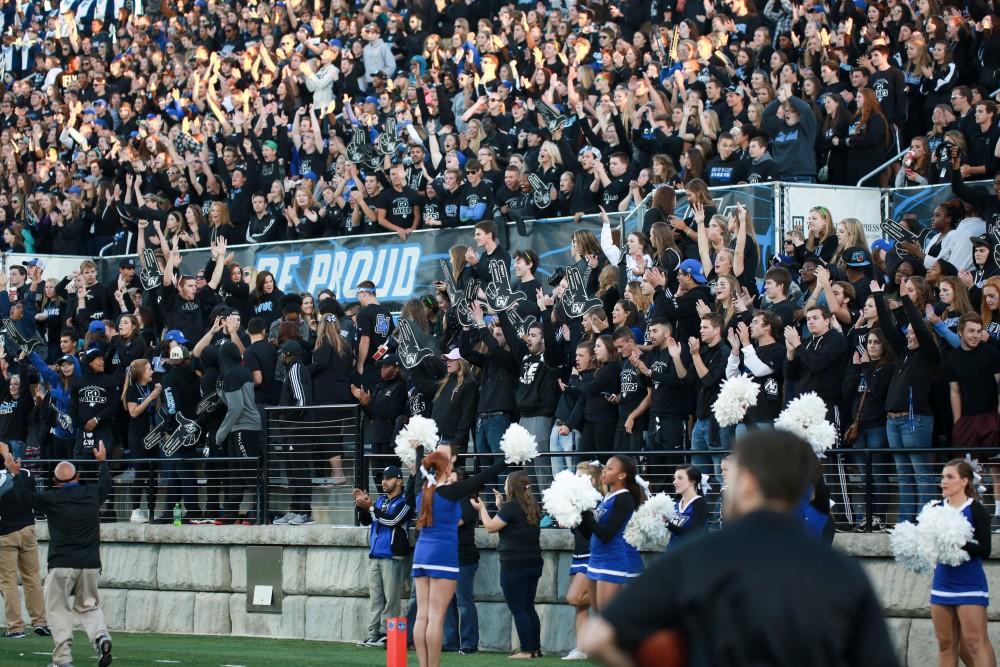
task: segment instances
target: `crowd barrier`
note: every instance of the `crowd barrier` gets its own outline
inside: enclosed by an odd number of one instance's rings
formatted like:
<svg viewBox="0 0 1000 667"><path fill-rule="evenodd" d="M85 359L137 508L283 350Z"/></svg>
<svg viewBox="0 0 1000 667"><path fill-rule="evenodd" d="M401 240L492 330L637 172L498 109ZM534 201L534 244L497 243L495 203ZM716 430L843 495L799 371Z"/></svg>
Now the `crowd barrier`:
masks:
<svg viewBox="0 0 1000 667"><path fill-rule="evenodd" d="M111 462L115 488L102 516L108 521L135 521L134 510L144 510L146 519L170 524L175 503L183 503L186 519L237 521L268 524L291 513L306 514L316 524L357 525L352 489L360 488L378 495L381 469L399 461L392 454L373 454L365 442L365 421L357 405L333 405L304 408L270 408L265 411L263 445L259 457L239 458L122 459ZM936 449L834 449L821 460L822 484L817 481L817 494L830 500L832 517L840 530L877 530L911 518L919 506L940 495L938 485L943 464L954 458L970 457L983 478L981 492L989 505L996 501L992 486L1000 464L989 464L1000 448L980 448L970 451L958 448ZM730 452L723 450L693 451L680 448L663 451L544 452L525 468L540 487L561 470L574 468L580 462L605 459L619 452L633 456L652 493L673 493L672 478L678 465L693 463L707 476L706 496L714 525L720 520L723 457ZM33 472L38 490L48 486L55 461L34 460L23 463ZM497 455L460 452L460 464L474 474L494 462ZM96 464L92 461L79 461L80 474L88 481L96 480ZM501 480L490 488L503 488Z"/></svg>

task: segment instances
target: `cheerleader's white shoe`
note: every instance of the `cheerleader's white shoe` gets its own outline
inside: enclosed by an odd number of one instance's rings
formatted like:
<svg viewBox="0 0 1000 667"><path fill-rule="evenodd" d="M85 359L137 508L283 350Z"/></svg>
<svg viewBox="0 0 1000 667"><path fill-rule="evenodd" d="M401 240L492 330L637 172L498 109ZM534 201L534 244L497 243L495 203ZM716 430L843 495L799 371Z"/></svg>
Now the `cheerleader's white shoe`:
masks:
<svg viewBox="0 0 1000 667"><path fill-rule="evenodd" d="M576 648L575 648L565 656L561 659L564 660L570 661L573 660L588 660L588 655Z"/></svg>

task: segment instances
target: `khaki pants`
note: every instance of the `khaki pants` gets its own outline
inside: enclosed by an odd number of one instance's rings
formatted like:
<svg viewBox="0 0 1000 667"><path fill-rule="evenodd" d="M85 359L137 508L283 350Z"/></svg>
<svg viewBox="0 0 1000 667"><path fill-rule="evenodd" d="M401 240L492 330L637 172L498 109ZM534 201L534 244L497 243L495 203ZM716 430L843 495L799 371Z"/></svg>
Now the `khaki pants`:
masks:
<svg viewBox="0 0 1000 667"><path fill-rule="evenodd" d="M32 525L0 537L0 593L4 600L7 632L20 632L24 630L24 625L17 582L19 572L23 586L25 598L32 625L37 626L46 626L45 610L42 586L39 574L39 563L35 527Z"/></svg>
<svg viewBox="0 0 1000 667"><path fill-rule="evenodd" d="M405 561L400 558L376 558L369 560L369 585L370 605L369 609L370 619L367 630L367 639L376 639L380 636L386 634L386 618L398 616L404 580L403 580Z"/></svg>
<svg viewBox="0 0 1000 667"><path fill-rule="evenodd" d="M49 571L45 584L45 606L54 643L53 664L57 667L73 664L72 655L73 629L75 619L79 622L92 643L101 637L110 637L101 608L98 589L99 569L54 568ZM69 600L70 596L75 597L71 608Z"/></svg>

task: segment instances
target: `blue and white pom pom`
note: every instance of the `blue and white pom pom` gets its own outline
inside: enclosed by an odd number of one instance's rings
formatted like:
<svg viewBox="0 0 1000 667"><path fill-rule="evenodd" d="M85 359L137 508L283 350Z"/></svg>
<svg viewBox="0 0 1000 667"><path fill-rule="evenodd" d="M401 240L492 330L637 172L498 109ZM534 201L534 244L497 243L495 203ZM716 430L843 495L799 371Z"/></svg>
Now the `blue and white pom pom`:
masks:
<svg viewBox="0 0 1000 667"><path fill-rule="evenodd" d="M551 486L542 492L543 507L559 526L566 528L572 528L578 526L581 522L582 513L595 507L601 502L601 494L595 489L589 476L577 475L568 470L563 470L556 475Z"/></svg>
<svg viewBox="0 0 1000 667"><path fill-rule="evenodd" d="M538 445L535 437L518 423L513 423L507 429L500 441L500 448L505 456L505 461L509 464L522 464L532 461L538 454Z"/></svg>
<svg viewBox="0 0 1000 667"><path fill-rule="evenodd" d="M428 450L437 446L439 439L437 424L431 419L418 415L410 418L406 426L397 434L394 451L405 467L416 465L416 447L421 446Z"/></svg>
<svg viewBox="0 0 1000 667"><path fill-rule="evenodd" d="M650 551L662 551L669 539L669 532L666 525L676 518L676 506L672 497L664 493L660 493L652 496L636 510L626 527L623 538L636 549Z"/></svg>
<svg viewBox="0 0 1000 667"><path fill-rule="evenodd" d="M824 458L826 450L830 449L837 442L837 432L835 426L825 419L827 409L825 403L816 393L810 392L798 397L791 401L779 415L774 424L775 428L793 433L807 441L810 445L818 458Z"/></svg>
<svg viewBox="0 0 1000 667"><path fill-rule="evenodd" d="M727 379L723 382L717 399L713 405L712 410L717 422L723 428L735 425L743 421L749 406L756 406L759 390L759 386L747 375L740 375Z"/></svg>

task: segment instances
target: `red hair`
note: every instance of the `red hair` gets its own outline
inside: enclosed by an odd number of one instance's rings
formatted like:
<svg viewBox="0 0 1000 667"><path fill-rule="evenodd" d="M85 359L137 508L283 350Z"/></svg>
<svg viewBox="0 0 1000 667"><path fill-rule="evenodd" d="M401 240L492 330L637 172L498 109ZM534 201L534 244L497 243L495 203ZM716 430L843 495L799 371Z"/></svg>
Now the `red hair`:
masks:
<svg viewBox="0 0 1000 667"><path fill-rule="evenodd" d="M416 526L418 530L433 525L433 499L435 491L435 486L430 485L426 479L422 482L421 499L421 507ZM436 478L451 465L450 457L443 451L434 451L424 457L421 462L421 467Z"/></svg>

